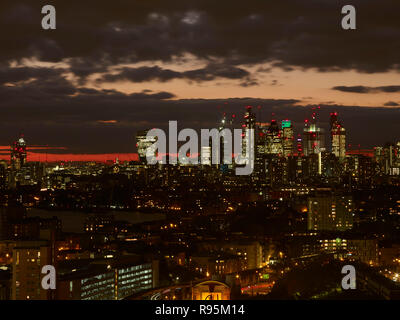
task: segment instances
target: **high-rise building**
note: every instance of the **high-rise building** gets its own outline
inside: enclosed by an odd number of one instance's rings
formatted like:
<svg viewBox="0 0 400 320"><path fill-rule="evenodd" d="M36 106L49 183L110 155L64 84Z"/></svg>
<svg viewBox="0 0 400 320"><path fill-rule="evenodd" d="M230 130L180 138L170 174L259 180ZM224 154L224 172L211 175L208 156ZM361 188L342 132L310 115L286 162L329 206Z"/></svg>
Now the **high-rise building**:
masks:
<svg viewBox="0 0 400 320"><path fill-rule="evenodd" d="M13 263L12 294L12 300L46 300L50 298L51 294L51 290L46 290L41 287L42 275L41 271L43 266L51 264L51 249L47 241L22 241L17 243L13 250Z"/></svg>
<svg viewBox="0 0 400 320"><path fill-rule="evenodd" d="M201 164L208 166L213 164L225 171L228 167L232 167L232 164L226 163L225 159L227 155L225 153L225 147L227 151L233 146L228 146L233 142L229 137L229 131L231 124L226 117L226 113L223 113L222 118L218 125L218 141L214 141L214 138L210 137L206 141L202 141L201 152ZM214 163L217 161L219 163ZM230 157L233 155L229 155Z"/></svg>
<svg viewBox="0 0 400 320"><path fill-rule="evenodd" d="M82 264L70 265L58 278L56 293L57 299L62 300L120 300L137 293L158 286L159 267L158 261L154 260L150 262L140 262L128 261L133 259L125 258L122 257L118 260L110 259L88 262L86 266L82 267Z"/></svg>
<svg viewBox="0 0 400 320"><path fill-rule="evenodd" d="M317 154L324 150L325 145L324 140L324 130L316 125L316 114L315 110L312 114L311 120L306 119L304 128L303 133L304 138L303 139L303 145L304 155L308 156L312 154Z"/></svg>
<svg viewBox="0 0 400 320"><path fill-rule="evenodd" d="M219 162L218 166L223 170L227 170L226 169L229 165L224 162L225 152L225 145L231 143L232 143L228 138L227 134L225 130L226 129L228 129L229 124L226 117L226 113L224 112L218 128L219 133L221 137L221 140L219 145L219 149L218 150L217 149ZM212 148L210 151L212 157Z"/></svg>
<svg viewBox="0 0 400 320"><path fill-rule="evenodd" d="M25 164L27 159L26 144L26 143L24 139L22 134L20 138L11 145L11 163L12 169L17 170L18 170Z"/></svg>
<svg viewBox="0 0 400 320"><path fill-rule="evenodd" d="M331 152L340 160L344 160L346 156L346 131L342 124L338 121L338 112L334 112L330 114L330 122L331 144Z"/></svg>
<svg viewBox="0 0 400 320"><path fill-rule="evenodd" d="M270 123L261 123L257 122L257 128L256 151L258 155L265 155L267 152L267 137L268 129L270 125Z"/></svg>
<svg viewBox="0 0 400 320"><path fill-rule="evenodd" d="M267 145L266 144L267 153L281 156L283 155L282 134L282 132L279 126L277 121L273 118L267 132L267 137L266 141Z"/></svg>
<svg viewBox="0 0 400 320"><path fill-rule="evenodd" d="M290 120L283 120L282 123L282 129L283 149L283 156L286 157L290 156L293 152L294 134L292 123Z"/></svg>
<svg viewBox="0 0 400 320"><path fill-rule="evenodd" d="M244 117L244 125L246 129L256 129L256 117L254 113L252 111L252 107L250 106L246 106L246 111Z"/></svg>
<svg viewBox="0 0 400 320"><path fill-rule="evenodd" d="M353 183L359 184L370 185L374 172L375 167L372 158L368 156L361 154L353 154L348 156L346 160L346 168L350 176Z"/></svg>
<svg viewBox="0 0 400 320"><path fill-rule="evenodd" d="M245 156L249 147L248 145L247 147L247 138L249 134L249 130L251 129L256 130L256 117L254 113L252 111L252 107L250 106L246 106L246 111L244 117L244 122L242 126L242 131L243 131L242 135L243 139L242 150L242 154ZM250 152L254 152L254 150L250 150ZM256 134L253 136L256 137Z"/></svg>
<svg viewBox="0 0 400 320"><path fill-rule="evenodd" d="M255 173L252 177L254 183L256 179L261 184L265 182L266 172L267 140L267 133L270 123L259 123L258 121L257 126L256 148L255 151L255 162L254 173Z"/></svg>

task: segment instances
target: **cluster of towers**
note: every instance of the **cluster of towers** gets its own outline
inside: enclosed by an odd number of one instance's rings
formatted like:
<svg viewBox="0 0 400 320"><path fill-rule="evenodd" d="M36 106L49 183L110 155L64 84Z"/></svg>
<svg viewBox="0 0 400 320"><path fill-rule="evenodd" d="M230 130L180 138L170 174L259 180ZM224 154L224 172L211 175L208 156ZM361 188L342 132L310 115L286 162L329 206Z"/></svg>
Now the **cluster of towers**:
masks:
<svg viewBox="0 0 400 320"><path fill-rule="evenodd" d="M240 120L233 114L229 117L224 113L217 127L220 140L216 151L211 142L202 144L200 150L201 160L198 164L211 165L212 154L216 153L220 163L216 165L224 169L234 168L232 165L226 166L224 162L224 144L229 142L225 140L226 129L237 129L238 119L241 123L242 137L242 152L245 156L248 148L246 136L250 129L254 130L255 137L254 142L255 170L261 172L261 176L270 170L274 171L284 167L281 171L289 172L289 163L294 163L292 171L310 172L310 176L316 173L322 174L324 164L330 161L339 162L346 158L346 130L338 119L338 114L334 112L330 114L330 127L331 151L327 150L325 146L325 131L317 124L317 108L312 109L311 118L304 121L304 127L301 134L295 136L294 123L288 119L277 121L273 113L271 122L258 122L252 106L246 106L243 118ZM139 131L136 137L139 158L142 163L146 162L146 154L158 139L146 137L148 131ZM301 166L312 167L311 169L296 169ZM276 172L277 177L282 175ZM156 148L152 152L157 153Z"/></svg>
<svg viewBox="0 0 400 320"><path fill-rule="evenodd" d="M308 156L327 151L325 145L325 134L324 129L318 126L317 121L317 114L315 109L312 110L311 119L306 119L304 123L303 135L298 134L296 142L295 139L294 128L291 120L286 119L279 122L274 118L268 123L257 122L255 113L252 110L252 106L247 106L244 117L244 121L242 127L245 129L255 129L256 133L256 152L260 154L273 155L286 158L293 155ZM346 131L344 127L338 120L338 113L333 111L330 115L330 129L331 151L339 160L343 160L346 155Z"/></svg>

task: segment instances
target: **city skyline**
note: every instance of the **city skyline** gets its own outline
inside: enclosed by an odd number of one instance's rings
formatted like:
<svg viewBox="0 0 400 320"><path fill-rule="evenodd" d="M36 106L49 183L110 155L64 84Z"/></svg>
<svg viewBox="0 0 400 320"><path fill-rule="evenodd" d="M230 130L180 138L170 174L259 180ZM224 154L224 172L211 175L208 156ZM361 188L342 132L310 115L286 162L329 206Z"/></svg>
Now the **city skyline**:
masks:
<svg viewBox="0 0 400 320"><path fill-rule="evenodd" d="M27 144L27 157L28 161L50 162L79 162L90 161L99 162L132 161L139 161L137 141L135 147L136 152L128 153L84 153L80 154L68 152L67 148L63 147L31 145ZM262 121L261 116L261 107L254 108L254 115L257 127L259 131L264 126L276 122L283 126L284 123L289 123L292 131L292 141L295 136L304 138L306 134L306 129L312 118L317 126L326 126L321 128L323 131L322 141L324 149L332 151L339 158L339 154L333 150L332 140L328 138L330 134L325 135L325 131L332 131L332 115L335 115L336 120L340 116L338 112L330 112L330 128L326 127L327 121L321 121L317 114L321 111L320 107L314 107L310 109L309 117L306 118L302 124L302 127L295 127L295 123L290 119L285 118L281 120L277 119L275 113L269 114L269 121ZM361 144L353 145L349 143L343 142L346 148L342 157L353 152L361 152L373 156L374 149L376 149L377 145L372 148L362 148ZM224 121L230 121L230 127L240 128L242 124L246 121L245 112L243 118L234 113L230 115L223 111L221 118ZM0 146L0 160L11 160L10 146ZM396 141L395 138L391 141L387 141L382 146L390 143L395 145ZM338 122L339 128L345 129L342 124ZM294 140L290 147L294 151ZM20 138L24 138L25 134L20 134ZM138 131L135 136L135 140L140 132ZM253 106L249 106L245 108L253 108Z"/></svg>
<svg viewBox="0 0 400 320"><path fill-rule="evenodd" d="M125 306L145 310L151 318L164 315L237 315L255 319L255 312L273 305L274 300L400 300L400 0L246 0L114 0L50 1L0 0L0 282L0 302L11 300L126 300ZM111 316L122 310L101 302ZM183 301L204 300L192 308ZM209 299L229 302L208 304Z"/></svg>
<svg viewBox="0 0 400 320"><path fill-rule="evenodd" d="M7 44L0 55L0 122L4 130L0 138L0 145L8 145L19 132L24 132L34 144L66 147L71 154L102 153L134 153L134 136L137 131L165 125L171 120L176 120L191 128L212 128L220 116L219 112L238 113L245 105L262 106L264 119L273 112L279 117L291 119L297 127L310 107L319 105L326 114L338 110L346 123L352 124L352 130L348 132L349 143L368 148L398 139L400 93L398 45L400 30L395 13L400 10L399 3L393 0L370 2L356 0L352 3L357 9L358 30L345 31L340 28L342 2L318 1L287 1L266 4L256 0L249 3L219 1L218 5L208 1L169 1L167 5L161 1L145 4L140 1L113 3L111 11L107 1L86 1L85 5L53 3L57 10L57 30L40 30L41 5L25 1L4 3L4 13L0 18L0 39ZM371 129L380 133L368 136Z"/></svg>

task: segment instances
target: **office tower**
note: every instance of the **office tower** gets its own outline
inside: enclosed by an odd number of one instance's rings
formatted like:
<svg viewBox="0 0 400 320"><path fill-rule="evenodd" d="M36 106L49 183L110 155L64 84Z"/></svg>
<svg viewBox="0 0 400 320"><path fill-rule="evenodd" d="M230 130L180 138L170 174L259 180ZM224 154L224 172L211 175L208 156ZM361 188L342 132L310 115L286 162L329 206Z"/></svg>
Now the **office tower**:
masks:
<svg viewBox="0 0 400 320"><path fill-rule="evenodd" d="M142 291L148 290L159 285L159 264L157 260L149 262L139 261L134 257L121 257L118 259L107 259L90 262L85 266L78 263L65 266L65 272L58 277L56 293L57 299L62 300L121 300Z"/></svg>
<svg viewBox="0 0 400 320"><path fill-rule="evenodd" d="M270 123L261 123L257 122L257 135L256 139L255 160L255 165L254 169L253 182L259 181L261 184L265 183L266 173L266 163L267 147L266 149L267 143L267 133Z"/></svg>
<svg viewBox="0 0 400 320"><path fill-rule="evenodd" d="M273 187L278 186L282 184L285 178L285 174L287 175L286 163L285 158L277 156L278 155L268 155L265 162L266 179L269 186Z"/></svg>
<svg viewBox="0 0 400 320"><path fill-rule="evenodd" d="M219 161L218 165L222 170L226 170L229 164L225 164L224 161L225 144L233 143L226 136L226 134L224 130L227 129L228 125L229 125L226 117L226 113L224 112L218 128L219 134L221 138L220 137L219 145L219 149L217 150L218 154L218 161ZM212 154L212 149L210 151ZM207 151L205 149L206 153L207 155Z"/></svg>
<svg viewBox="0 0 400 320"><path fill-rule="evenodd" d="M232 146L232 140L229 136L231 133L229 129L231 125L226 117L226 113L224 113L218 125L218 134L217 141L213 141L216 139L211 135L205 140L201 141L201 151L200 158L201 164L206 166L213 165L222 170L226 170L227 168L232 166L232 164L225 163L225 148L229 151ZM232 153L228 155L232 158ZM232 137L233 139L233 132Z"/></svg>
<svg viewBox="0 0 400 320"><path fill-rule="evenodd" d="M315 110L312 114L311 120L306 119L304 128L303 133L304 138L303 139L303 144L304 156L308 156L312 154L317 154L324 150L324 130L316 125L316 114Z"/></svg>
<svg viewBox="0 0 400 320"><path fill-rule="evenodd" d="M252 107L250 106L246 106L246 111L244 117L244 125L246 129L256 129L256 117L254 113L252 111Z"/></svg>
<svg viewBox="0 0 400 320"><path fill-rule="evenodd" d="M267 134L270 123L261 123L257 122L257 127L256 150L257 154L262 156L266 154L267 152Z"/></svg>
<svg viewBox="0 0 400 320"><path fill-rule="evenodd" d="M383 147L374 147L374 160L377 167L377 171L382 174L389 175L393 175L393 173L397 174L398 162L398 143L397 146L391 144L387 144Z"/></svg>
<svg viewBox="0 0 400 320"><path fill-rule="evenodd" d="M246 156L247 150L250 146L247 146L247 138L250 133L249 132L250 129L256 130L256 117L254 113L252 111L252 107L250 106L246 106L246 109L244 117L244 122L242 126L242 135L243 139L242 148L242 152L243 156ZM254 132L254 138L256 138L256 132ZM249 150L250 153L255 151L253 150Z"/></svg>
<svg viewBox="0 0 400 320"><path fill-rule="evenodd" d="M377 173L381 173L381 174L385 173L385 165L384 148L382 147L375 147L374 150L374 159L376 166Z"/></svg>
<svg viewBox="0 0 400 320"><path fill-rule="evenodd" d="M339 177L342 171L343 173L344 166L339 163L338 159L334 154L327 152L322 152L321 155L321 169L322 169L321 173L324 177L332 179L329 181L334 181L339 178Z"/></svg>
<svg viewBox="0 0 400 320"><path fill-rule="evenodd" d="M22 135L21 134L20 138L11 145L11 166L13 170L19 170L26 162L27 156L26 147L26 143Z"/></svg>
<svg viewBox="0 0 400 320"><path fill-rule="evenodd" d="M288 156L292 155L293 151L294 135L293 128L292 124L290 120L283 120L282 123L282 129L283 149L283 156L287 158Z"/></svg>
<svg viewBox="0 0 400 320"><path fill-rule="evenodd" d="M372 158L368 156L361 154L353 154L347 157L346 163L346 167L349 174L353 182L358 184L365 185L370 185L374 172L375 167Z"/></svg>
<svg viewBox="0 0 400 320"><path fill-rule="evenodd" d="M352 196L348 195L334 194L323 194L314 196L308 198L308 230L319 231L344 231L352 228L354 207Z"/></svg>
<svg viewBox="0 0 400 320"><path fill-rule="evenodd" d="M338 121L338 112L334 112L330 114L330 121L331 143L331 152L341 161L345 159L346 155L346 131L342 124Z"/></svg>
<svg viewBox="0 0 400 320"><path fill-rule="evenodd" d="M282 132L279 127L278 122L274 119L273 118L267 132L266 144L267 153L276 155L281 156L283 155L282 134Z"/></svg>
<svg viewBox="0 0 400 320"><path fill-rule="evenodd" d="M43 275L41 273L42 267L46 265L51 265L51 249L49 246L47 241L22 241L17 243L13 251L12 297L13 300L46 300L50 298L51 294L51 290L47 290L43 289L41 283Z"/></svg>
<svg viewBox="0 0 400 320"><path fill-rule="evenodd" d="M145 130L143 131L139 131L136 136L136 145L138 152L140 162L145 163L147 163L146 156L148 148L150 153L150 154L154 156L157 154L156 147L151 145L157 142L157 137L155 136L151 136L147 137L147 134L149 130Z"/></svg>
<svg viewBox="0 0 400 320"><path fill-rule="evenodd" d="M397 151L397 147L393 144L386 144L383 150L384 154L384 170L385 174L390 175L398 175L398 171L396 167L397 161L397 157L396 153Z"/></svg>

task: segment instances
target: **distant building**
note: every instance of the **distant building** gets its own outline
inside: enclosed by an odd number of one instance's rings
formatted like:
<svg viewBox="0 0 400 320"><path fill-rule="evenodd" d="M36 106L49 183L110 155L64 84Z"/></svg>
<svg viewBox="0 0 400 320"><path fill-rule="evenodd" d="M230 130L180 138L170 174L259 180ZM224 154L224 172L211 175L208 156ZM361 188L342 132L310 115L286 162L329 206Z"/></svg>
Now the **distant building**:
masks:
<svg viewBox="0 0 400 320"><path fill-rule="evenodd" d="M50 300L51 290L44 290L41 285L42 276L41 271L43 266L51 264L51 250L47 241L22 241L17 243L13 250L13 262L12 293L12 300Z"/></svg>
<svg viewBox="0 0 400 320"><path fill-rule="evenodd" d="M22 134L20 138L11 145L11 163L12 169L17 170L18 170L25 164L27 159L26 144L26 143L24 139Z"/></svg>
<svg viewBox="0 0 400 320"><path fill-rule="evenodd" d="M290 156L293 152L294 136L293 126L291 121L289 120L283 120L282 123L282 129L283 149L283 156L286 157Z"/></svg>
<svg viewBox="0 0 400 320"><path fill-rule="evenodd" d="M57 283L57 299L62 300L120 300L137 293L158 286L158 261L145 263L141 262L130 262L125 259L117 260L106 259L98 261L90 261L80 265L75 265L73 263L59 275Z"/></svg>
<svg viewBox="0 0 400 320"><path fill-rule="evenodd" d="M323 128L318 127L316 123L316 112L312 112L312 120L305 119L305 125L303 131L303 153L307 156L313 154L317 154L325 149L324 132Z"/></svg>
<svg viewBox="0 0 400 320"><path fill-rule="evenodd" d="M252 107L247 105L246 110L244 117L244 123L242 126L242 132L243 137L242 152L243 155L246 155L247 151L247 149L251 147L247 145L247 140L246 138L249 134L249 130L253 129L255 132L256 128L256 116L252 111ZM249 152L254 152L254 150L249 150Z"/></svg>
<svg viewBox="0 0 400 320"><path fill-rule="evenodd" d="M267 151L268 154L272 154L282 156L283 154L282 136L282 132L279 126L277 121L273 118L267 132L267 137L266 141L267 145L266 147Z"/></svg>
<svg viewBox="0 0 400 320"><path fill-rule="evenodd" d="M308 202L308 230L323 231L342 231L353 228L353 216L354 206L352 196L346 195L341 195L325 194L323 195L318 195L313 197L309 197Z"/></svg>
<svg viewBox="0 0 400 320"><path fill-rule="evenodd" d="M334 155L341 160L344 160L346 156L346 131L342 124L338 121L338 116L337 112L334 112L330 114L330 123L331 129L330 127L331 135L331 150Z"/></svg>

